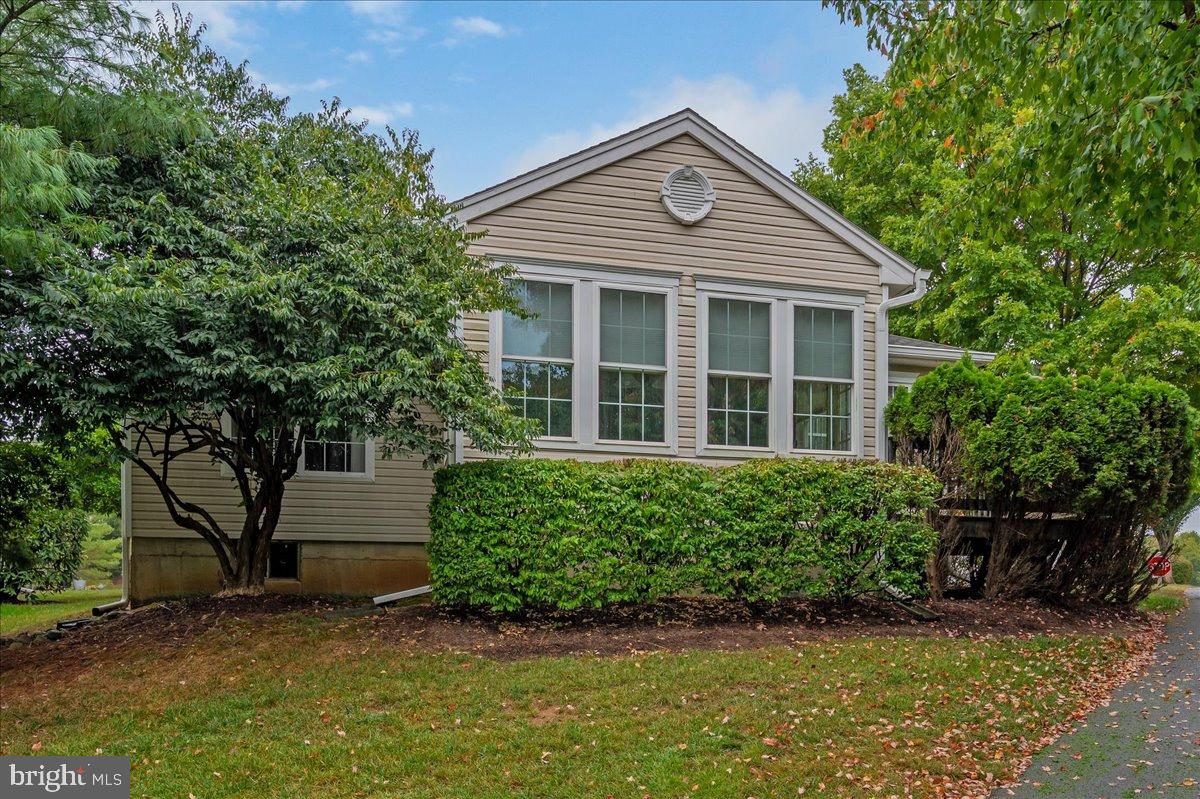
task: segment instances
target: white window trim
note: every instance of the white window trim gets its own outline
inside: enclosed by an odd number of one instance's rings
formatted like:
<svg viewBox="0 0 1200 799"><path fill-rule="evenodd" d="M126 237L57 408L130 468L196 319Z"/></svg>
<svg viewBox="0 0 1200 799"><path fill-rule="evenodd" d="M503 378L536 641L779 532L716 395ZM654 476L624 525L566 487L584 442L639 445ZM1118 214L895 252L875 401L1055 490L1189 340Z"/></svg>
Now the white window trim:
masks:
<svg viewBox="0 0 1200 799"><path fill-rule="evenodd" d="M696 384L697 456L748 458L776 455L778 449L776 425L779 405L778 380L779 340L777 335L778 319L778 303L770 297L761 294L745 293L738 287L729 290L697 290L697 375ZM768 445L763 447L746 447L709 443L707 439L707 418L708 412L707 389L709 370L708 332L709 328L709 299L726 299L755 302L768 305L770 341L770 373L765 375L770 380L768 406ZM747 372L720 371L720 376L762 378L764 374Z"/></svg>
<svg viewBox="0 0 1200 799"><path fill-rule="evenodd" d="M554 450L581 450L617 454L678 455L678 353L677 336L678 276L633 272L619 272L612 269L550 262L506 259L516 269L516 277L525 280L568 284L572 286L573 312L572 437L539 436L534 440L537 448ZM599 292L601 288L664 294L666 298L666 366L664 442L628 442L599 439ZM503 311L494 311L489 314L488 364L494 385L502 392L503 330ZM580 331L589 331L585 338Z"/></svg>
<svg viewBox="0 0 1200 799"><path fill-rule="evenodd" d="M305 468L305 456L302 448L297 467L296 477L307 481L333 481L368 482L373 483L375 479L375 440L368 436L364 441L364 450L365 470L361 472L341 472L322 470L316 470L310 471ZM322 443L327 440L321 438Z"/></svg>
<svg viewBox="0 0 1200 799"><path fill-rule="evenodd" d="M861 458L864 450L864 424L863 335L865 295L698 279L697 284L697 325L696 436L698 457L725 458L773 457L777 455ZM708 310L710 298L765 302L771 303L771 378L769 410L769 447L732 447L707 443ZM794 448L792 439L794 364L794 309L798 306L853 310L854 342L851 448L847 450L818 450Z"/></svg>
<svg viewBox="0 0 1200 799"><path fill-rule="evenodd" d="M304 467L304 453L302 448L300 457L297 464L297 469L293 479L300 479L306 481L351 482L375 483L375 439L367 436L364 440L364 450L365 472L357 472L307 471ZM225 435L232 435L233 431L232 421L227 413L223 413L221 420L222 429ZM226 477L233 477L233 471L224 463L220 463L220 473Z"/></svg>
<svg viewBox="0 0 1200 799"><path fill-rule="evenodd" d="M677 349L677 287L641 284L621 281L610 275L607 279L593 281L591 285L593 317L590 360L594 367L589 371L594 399L589 406L590 414L591 447L599 451L630 452L649 454L678 454L677 418ZM665 317L665 367L661 369L651 366L600 361L600 330L599 303L601 289L659 294L664 295ZM599 438L599 374L601 365L616 368L632 370L661 371L664 375L664 442L626 441Z"/></svg>
<svg viewBox="0 0 1200 799"><path fill-rule="evenodd" d="M790 453L806 455L826 455L838 457L861 457L863 453L863 418L864 398L863 361L863 335L864 313L863 303L852 304L841 300L809 299L787 301L787 338L785 342L788 353L786 361L789 380L787 403L788 444ZM852 374L851 380L794 375L794 359L795 341L794 334L795 310L799 307L819 307L852 311L852 324L854 332ZM853 383L851 415L851 444L849 450L802 449L794 447L792 426L794 419L794 394L792 387L797 379L809 382Z"/></svg>
<svg viewBox="0 0 1200 799"><path fill-rule="evenodd" d="M503 392L502 363L505 358L530 362L570 363L572 367L571 374L572 416L572 436L539 436L534 439L540 446L574 446L580 441L580 392L581 384L580 351L580 338L579 334L581 310L580 280L562 275L527 275L520 271L517 277L533 281L571 286L572 292L572 356L569 360L559 357L505 356L503 352L503 311L492 311L489 321L489 341L495 344L489 347L489 367L494 384L499 391Z"/></svg>

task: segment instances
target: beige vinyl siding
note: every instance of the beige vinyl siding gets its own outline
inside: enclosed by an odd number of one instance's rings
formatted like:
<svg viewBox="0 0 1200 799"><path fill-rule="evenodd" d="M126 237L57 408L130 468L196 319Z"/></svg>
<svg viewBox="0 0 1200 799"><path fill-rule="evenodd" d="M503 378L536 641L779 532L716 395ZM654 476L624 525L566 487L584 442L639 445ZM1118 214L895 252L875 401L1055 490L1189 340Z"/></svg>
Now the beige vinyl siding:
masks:
<svg viewBox="0 0 1200 799"><path fill-rule="evenodd" d="M432 495L432 471L423 468L420 457L386 459L376 452L374 480L325 478L309 474L295 477L287 483L277 539L382 542L411 542L428 540L428 502ZM244 517L235 484L203 455L182 456L172 467L171 485L185 500L194 501L213 513L219 524L231 535L236 537ZM156 487L136 465L131 470L130 495L132 536L198 537L196 533L175 526Z"/></svg>
<svg viewBox="0 0 1200 799"><path fill-rule="evenodd" d="M678 296L678 457L696 457L696 278L731 279L775 285L864 295L863 364L863 453L874 456L875 362L875 312L882 297L879 266L686 134L473 220L469 228L488 232L475 246L475 252L502 260L506 257L548 260L578 266L622 267L681 275ZM662 181L669 172L685 163L699 167L713 184L718 198L709 216L692 226L683 226L668 215L658 198ZM464 332L469 345L482 353L488 349L488 320L481 316L465 319ZM611 458L620 454L556 449L540 453L550 457ZM467 446L465 458L483 457Z"/></svg>

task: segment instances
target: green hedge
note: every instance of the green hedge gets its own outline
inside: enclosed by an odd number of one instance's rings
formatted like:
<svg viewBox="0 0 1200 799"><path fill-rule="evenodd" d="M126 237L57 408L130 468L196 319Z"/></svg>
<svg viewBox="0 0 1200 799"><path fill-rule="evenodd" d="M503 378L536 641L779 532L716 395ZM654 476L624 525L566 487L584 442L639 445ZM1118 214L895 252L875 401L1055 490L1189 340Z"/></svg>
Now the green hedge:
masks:
<svg viewBox="0 0 1200 799"><path fill-rule="evenodd" d="M897 461L931 468L946 485L980 498L995 518L983 592L987 597L1014 596L1072 597L1081 601L1135 603L1149 586L1144 548L1146 530L1183 502L1191 490L1196 451L1196 415L1181 390L1150 378L1125 379L1112 373L1094 377L1031 373L1021 365L983 369L966 361L942 366L917 380L910 391L900 390L885 410L888 427L896 443ZM954 515L939 516L942 538L931 571L934 591L951 585L951 558L962 553L959 525ZM1050 525L1052 513L1063 521Z"/></svg>
<svg viewBox="0 0 1200 799"><path fill-rule="evenodd" d="M0 442L0 600L12 600L23 587L39 591L55 591L68 587L79 564L87 523L83 512L70 506L69 482L60 462L52 450L40 444L20 441Z"/></svg>
<svg viewBox="0 0 1200 799"><path fill-rule="evenodd" d="M453 465L436 473L428 549L435 599L444 604L507 612L532 609L596 608L621 603L644 603L677 593L702 592L749 601L770 601L791 593L843 599L876 588L881 580L911 593L920 591L925 560L937 538L923 518L941 487L927 472L881 463L770 459L716 469L679 461L645 460L593 463L564 460L508 459Z"/></svg>

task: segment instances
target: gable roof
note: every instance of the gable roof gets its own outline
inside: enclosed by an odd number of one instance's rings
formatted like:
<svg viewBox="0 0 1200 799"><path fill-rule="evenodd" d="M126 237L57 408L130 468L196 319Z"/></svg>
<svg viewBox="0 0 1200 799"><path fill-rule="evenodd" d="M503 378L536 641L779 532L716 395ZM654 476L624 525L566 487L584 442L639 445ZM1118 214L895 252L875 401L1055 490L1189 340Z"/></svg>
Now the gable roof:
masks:
<svg viewBox="0 0 1200 799"><path fill-rule="evenodd" d="M683 135L690 135L780 198L814 220L881 268L881 285L916 286L918 268L884 245L828 206L798 187L793 181L688 107L673 114L465 197L458 201L457 219L465 223L580 176Z"/></svg>

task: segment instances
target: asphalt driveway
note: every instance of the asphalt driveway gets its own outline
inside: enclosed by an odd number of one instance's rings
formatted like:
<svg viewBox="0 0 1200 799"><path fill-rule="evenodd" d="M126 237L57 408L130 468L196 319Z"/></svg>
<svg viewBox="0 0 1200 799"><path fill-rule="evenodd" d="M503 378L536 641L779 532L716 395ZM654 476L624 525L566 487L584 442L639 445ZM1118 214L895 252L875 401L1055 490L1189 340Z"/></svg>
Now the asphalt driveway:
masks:
<svg viewBox="0 0 1200 799"><path fill-rule="evenodd" d="M1200 795L1200 588L1190 588L1189 607L1167 623L1168 639L1157 650L1155 663L1144 676L1119 689L1110 705L1095 709L1080 726L1034 759L1021 784L994 792L993 799L1016 797L1023 799L1121 799L1125 797L1168 797L1172 799L1197 799Z"/></svg>

